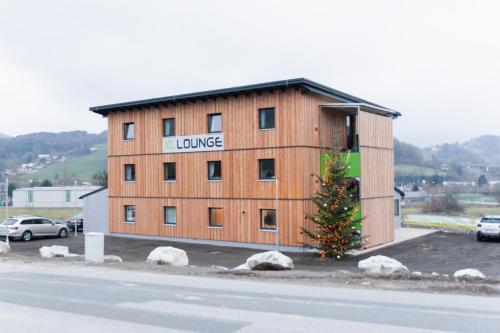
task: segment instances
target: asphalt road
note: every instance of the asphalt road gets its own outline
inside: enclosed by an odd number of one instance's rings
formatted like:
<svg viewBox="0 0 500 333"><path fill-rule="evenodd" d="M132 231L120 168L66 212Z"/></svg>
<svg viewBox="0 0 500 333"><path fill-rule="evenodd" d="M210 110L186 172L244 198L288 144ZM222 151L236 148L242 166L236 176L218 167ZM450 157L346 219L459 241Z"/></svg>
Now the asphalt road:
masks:
<svg viewBox="0 0 500 333"><path fill-rule="evenodd" d="M357 272L357 264L359 260L378 254L386 255L400 261L413 271L420 271L426 273L452 274L459 269L468 268L475 268L490 276L500 275L500 265L493 264L500 258L500 241L477 242L473 234L462 234L439 232L427 236L411 240L356 257L348 257L341 261L329 260L321 261L316 254L298 253L287 253L293 260L297 270L322 271L329 271L343 269ZM171 242L160 240L151 240L110 237L105 237L105 253L118 255L128 262L144 262L148 255L157 246L174 246L185 250L189 256L190 264L198 266L210 266L215 265L233 268L245 262L246 258L260 251L248 249ZM84 240L82 235L77 238L71 237L65 239L42 239L25 242L16 241L11 243L13 253L29 256L39 257L38 249L43 246L57 245L67 245L72 253L84 254Z"/></svg>
<svg viewBox="0 0 500 333"><path fill-rule="evenodd" d="M235 332L407 332L498 332L500 320L500 298L453 295L411 293L347 288L329 288L289 284L165 275L156 273L133 272L95 267L72 267L43 263L26 264L3 261L0 265L0 331L12 333L102 332L113 333L136 332L212 332L216 333Z"/></svg>

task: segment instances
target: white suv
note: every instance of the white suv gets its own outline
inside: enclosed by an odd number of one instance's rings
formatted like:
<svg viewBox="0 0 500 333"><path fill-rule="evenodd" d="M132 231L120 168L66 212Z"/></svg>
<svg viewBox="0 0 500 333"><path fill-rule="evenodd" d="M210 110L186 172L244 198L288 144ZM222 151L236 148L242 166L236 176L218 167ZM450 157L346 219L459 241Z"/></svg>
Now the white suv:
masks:
<svg viewBox="0 0 500 333"><path fill-rule="evenodd" d="M13 216L3 221L0 227L0 235L5 237L8 228L8 237L14 239L21 239L25 241L30 241L33 237L56 236L63 238L67 237L68 233L68 229L66 225L61 223L52 221L46 218L35 216Z"/></svg>
<svg viewBox="0 0 500 333"><path fill-rule="evenodd" d="M497 216L491 215L493 216L486 216L482 217L477 225L477 241L481 241L485 238L500 238L500 215L495 215Z"/></svg>

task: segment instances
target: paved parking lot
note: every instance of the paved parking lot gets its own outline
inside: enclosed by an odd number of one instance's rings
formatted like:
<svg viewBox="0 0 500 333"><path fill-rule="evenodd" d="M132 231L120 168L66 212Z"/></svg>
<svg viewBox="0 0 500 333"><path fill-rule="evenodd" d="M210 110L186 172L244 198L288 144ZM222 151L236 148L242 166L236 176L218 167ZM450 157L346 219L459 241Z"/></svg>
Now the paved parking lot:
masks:
<svg viewBox="0 0 500 333"><path fill-rule="evenodd" d="M349 257L341 261L327 260L321 261L315 254L301 253L287 253L294 261L296 268L300 270L325 271L343 269L356 271L358 261L367 257L378 254L389 256L400 261L413 271L420 271L426 273L436 272L444 274L451 274L461 268L476 268L488 275L500 275L500 241L476 242L474 234L463 234L439 232L433 234L394 245L357 257ZM105 237L105 253L119 255L124 261L141 262L145 260L150 251L159 246L173 246L183 249L188 253L190 264L198 266L206 266L217 265L232 268L237 266L244 262L246 258L260 251L255 250L160 241L113 237ZM38 257L38 249L43 246L58 245L64 245L69 246L71 253L84 254L84 239L81 235L76 238L72 236L65 239L40 239L27 242L16 241L11 243L13 253L22 255Z"/></svg>

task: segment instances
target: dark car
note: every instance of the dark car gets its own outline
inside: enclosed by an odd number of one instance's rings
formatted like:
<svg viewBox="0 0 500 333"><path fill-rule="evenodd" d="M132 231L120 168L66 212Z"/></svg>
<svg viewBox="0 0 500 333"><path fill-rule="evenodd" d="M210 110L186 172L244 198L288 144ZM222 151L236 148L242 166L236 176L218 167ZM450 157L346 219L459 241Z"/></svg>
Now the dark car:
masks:
<svg viewBox="0 0 500 333"><path fill-rule="evenodd" d="M77 231L83 231L83 213L80 213L71 217L67 220L66 224L69 229L73 231L75 230L75 223L77 226Z"/></svg>

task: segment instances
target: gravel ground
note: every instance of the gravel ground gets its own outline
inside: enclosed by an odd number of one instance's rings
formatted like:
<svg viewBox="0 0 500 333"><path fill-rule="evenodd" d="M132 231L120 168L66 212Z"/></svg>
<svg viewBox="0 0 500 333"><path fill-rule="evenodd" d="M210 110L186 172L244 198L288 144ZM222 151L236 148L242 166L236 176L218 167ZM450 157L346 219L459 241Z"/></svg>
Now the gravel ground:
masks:
<svg viewBox="0 0 500 333"><path fill-rule="evenodd" d="M293 259L296 270L315 272L330 272L334 270L345 270L358 273L357 264L359 260L378 254L385 255L399 260L412 271L420 271L424 273L430 273L434 272L451 275L457 270L465 268L474 268L478 269L488 276L500 276L500 241L477 242L473 234L439 232L388 247L360 256L350 256L341 261L331 260L321 260L313 253L286 253ZM105 237L105 253L119 256L127 263L143 263L151 250L159 246L174 246L185 250L188 254L191 265L204 267L221 266L232 268L244 263L247 257L262 251L246 249L171 242L113 237ZM84 239L81 235L76 238L72 236L65 239L40 239L29 242L11 241L12 253L23 257L39 258L38 249L43 246L58 245L67 245L71 253L84 254Z"/></svg>

